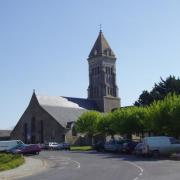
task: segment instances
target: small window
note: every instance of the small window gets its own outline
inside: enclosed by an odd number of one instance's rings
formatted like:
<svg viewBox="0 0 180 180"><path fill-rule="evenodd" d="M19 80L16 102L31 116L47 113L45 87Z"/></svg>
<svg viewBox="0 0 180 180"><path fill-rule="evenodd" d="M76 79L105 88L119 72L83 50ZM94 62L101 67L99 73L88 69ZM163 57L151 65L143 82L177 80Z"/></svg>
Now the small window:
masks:
<svg viewBox="0 0 180 180"><path fill-rule="evenodd" d="M72 136L77 136L77 134L75 126L73 126L72 131Z"/></svg>
<svg viewBox="0 0 180 180"><path fill-rule="evenodd" d="M66 128L71 128L71 126L72 122L67 122Z"/></svg>

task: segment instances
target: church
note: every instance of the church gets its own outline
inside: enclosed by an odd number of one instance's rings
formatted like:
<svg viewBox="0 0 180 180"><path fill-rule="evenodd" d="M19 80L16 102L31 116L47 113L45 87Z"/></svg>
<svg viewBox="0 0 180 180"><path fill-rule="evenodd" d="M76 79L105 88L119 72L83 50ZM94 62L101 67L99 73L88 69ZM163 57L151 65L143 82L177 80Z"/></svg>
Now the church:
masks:
<svg viewBox="0 0 180 180"><path fill-rule="evenodd" d="M83 113L87 111L94 110L101 112L109 112L114 110L120 107L120 99L118 95L118 87L116 83L116 57L113 51L104 36L102 31L100 30L99 34L91 51L87 59L89 67L89 78L88 95L87 99L58 96L51 96L37 95L34 90L29 104L25 111L17 123L15 127L11 133L11 139L19 139L26 143L42 143L55 141L56 142L68 142L72 144L78 144L79 138L74 128L74 124L77 120Z"/></svg>

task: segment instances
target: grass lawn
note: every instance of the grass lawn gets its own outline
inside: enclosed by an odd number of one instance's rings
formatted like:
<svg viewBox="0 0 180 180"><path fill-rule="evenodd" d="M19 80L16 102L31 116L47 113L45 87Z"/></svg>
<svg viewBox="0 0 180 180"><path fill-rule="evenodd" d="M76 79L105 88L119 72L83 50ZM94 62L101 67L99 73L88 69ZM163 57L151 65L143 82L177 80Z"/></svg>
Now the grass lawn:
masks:
<svg viewBox="0 0 180 180"><path fill-rule="evenodd" d="M0 153L0 171L2 171L12 169L19 166L24 163L24 157L20 155L16 155L3 153Z"/></svg>
<svg viewBox="0 0 180 180"><path fill-rule="evenodd" d="M92 146L71 146L71 150L74 151L87 151L92 150Z"/></svg>

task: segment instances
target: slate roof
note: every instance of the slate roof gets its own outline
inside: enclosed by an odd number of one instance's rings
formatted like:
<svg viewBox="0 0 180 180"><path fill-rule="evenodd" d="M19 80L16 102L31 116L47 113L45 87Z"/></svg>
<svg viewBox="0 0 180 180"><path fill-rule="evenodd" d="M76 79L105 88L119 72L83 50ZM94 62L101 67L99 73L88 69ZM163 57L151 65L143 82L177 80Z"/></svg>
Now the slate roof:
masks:
<svg viewBox="0 0 180 180"><path fill-rule="evenodd" d="M36 95L38 102L42 108L52 116L57 121L64 127L66 127L68 122L72 122L77 120L80 116L80 115L88 110L97 110L97 106L95 102L91 100L78 98L65 97L57 96L48 96Z"/></svg>
<svg viewBox="0 0 180 180"><path fill-rule="evenodd" d="M102 31L100 31L97 39L89 55L89 59L90 58L98 56L104 56L113 57L114 59L115 55L108 43L103 34Z"/></svg>
<svg viewBox="0 0 180 180"><path fill-rule="evenodd" d="M11 130L0 130L0 137L10 137Z"/></svg>

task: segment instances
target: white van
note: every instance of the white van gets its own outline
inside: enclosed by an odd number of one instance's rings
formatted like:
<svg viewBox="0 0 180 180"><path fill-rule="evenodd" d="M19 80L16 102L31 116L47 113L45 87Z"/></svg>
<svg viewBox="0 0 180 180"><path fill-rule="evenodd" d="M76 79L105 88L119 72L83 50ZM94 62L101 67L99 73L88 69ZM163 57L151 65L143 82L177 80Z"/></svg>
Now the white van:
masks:
<svg viewBox="0 0 180 180"><path fill-rule="evenodd" d="M145 137L142 142L143 143L142 154L147 155L151 155L155 157L157 157L161 155L169 155L173 153L180 152L180 141L172 137L162 136L157 136L153 137Z"/></svg>
<svg viewBox="0 0 180 180"><path fill-rule="evenodd" d="M7 141L0 141L0 151L5 151L17 146L18 145L25 144L20 140L11 140Z"/></svg>

